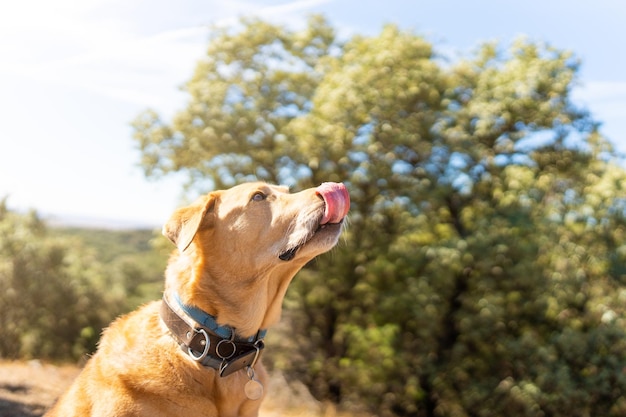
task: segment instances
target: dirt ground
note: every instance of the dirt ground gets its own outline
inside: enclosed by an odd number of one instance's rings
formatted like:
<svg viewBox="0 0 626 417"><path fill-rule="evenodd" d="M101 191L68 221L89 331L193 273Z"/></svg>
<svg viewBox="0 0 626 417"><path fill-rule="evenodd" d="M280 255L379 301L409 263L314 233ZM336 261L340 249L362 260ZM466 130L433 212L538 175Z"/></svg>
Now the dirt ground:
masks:
<svg viewBox="0 0 626 417"><path fill-rule="evenodd" d="M27 362L0 362L0 417L34 417L41 416L52 404L55 400L67 387L79 372L79 368L72 366L55 366L41 363L37 360Z"/></svg>
<svg viewBox="0 0 626 417"><path fill-rule="evenodd" d="M53 403L56 399L69 385L80 371L79 367L68 365L57 366L36 361L16 362L0 361L0 417L40 417ZM308 392L304 385L296 383L288 384L281 374L276 374L271 377L272 384L268 396L264 402L261 410L260 417L296 416L305 417L341 417L332 405L324 405L316 401Z"/></svg>

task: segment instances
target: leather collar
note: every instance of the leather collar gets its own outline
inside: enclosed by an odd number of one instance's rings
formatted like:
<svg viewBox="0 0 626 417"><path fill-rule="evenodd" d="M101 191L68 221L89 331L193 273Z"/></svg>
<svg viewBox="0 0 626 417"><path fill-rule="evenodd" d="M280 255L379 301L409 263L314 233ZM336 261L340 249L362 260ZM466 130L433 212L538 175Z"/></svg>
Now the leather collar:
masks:
<svg viewBox="0 0 626 417"><path fill-rule="evenodd" d="M256 336L249 338L240 338L235 334L235 330L227 326L218 326L213 317L195 307L184 305L176 294L170 299L164 294L160 311L160 318L168 328L171 334L184 352L193 360L203 365L217 370L222 378L246 367L252 368L256 363L264 347L263 338L265 334L264 330L259 331Z"/></svg>

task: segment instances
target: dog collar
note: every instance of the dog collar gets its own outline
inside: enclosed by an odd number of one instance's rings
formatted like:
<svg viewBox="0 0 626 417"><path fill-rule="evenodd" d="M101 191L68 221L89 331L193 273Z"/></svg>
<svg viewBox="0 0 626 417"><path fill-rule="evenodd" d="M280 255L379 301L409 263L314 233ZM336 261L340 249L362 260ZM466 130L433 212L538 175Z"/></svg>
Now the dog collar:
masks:
<svg viewBox="0 0 626 417"><path fill-rule="evenodd" d="M217 370L222 378L246 367L252 369L256 363L264 346L263 339L267 331L262 329L255 336L248 338L242 338L237 336L234 328L227 326L219 326L214 317L196 307L183 304L178 295L174 294L171 301L164 293L160 311L161 319L181 348L190 358L199 363Z"/></svg>
<svg viewBox="0 0 626 417"><path fill-rule="evenodd" d="M242 342L254 343L256 340L263 339L267 333L267 329L260 329L257 335L247 338L242 338L236 335L235 329L229 326L220 326L218 325L215 317L194 306L187 305L182 302L178 294L179 293L173 293L173 298L182 311L192 318L193 320L209 329L217 335L225 339L235 339Z"/></svg>

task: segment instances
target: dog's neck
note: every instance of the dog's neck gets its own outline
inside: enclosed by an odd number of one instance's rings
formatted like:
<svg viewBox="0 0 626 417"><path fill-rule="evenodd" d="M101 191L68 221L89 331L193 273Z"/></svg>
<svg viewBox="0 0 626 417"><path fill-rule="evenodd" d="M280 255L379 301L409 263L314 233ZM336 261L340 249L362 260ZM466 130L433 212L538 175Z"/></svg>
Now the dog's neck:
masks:
<svg viewBox="0 0 626 417"><path fill-rule="evenodd" d="M166 283L166 293L177 293L182 303L195 307L214 317L219 325L233 327L239 336L247 338L256 335L260 329L266 329L279 321L281 316L283 300L290 282L304 264L299 262L285 262L265 271L262 276L250 277L238 277L234 271L229 274L219 271L214 271L208 264L197 264L192 268L180 269L172 268L185 277L168 274L169 279ZM177 259L173 263L180 262L184 264L184 260Z"/></svg>

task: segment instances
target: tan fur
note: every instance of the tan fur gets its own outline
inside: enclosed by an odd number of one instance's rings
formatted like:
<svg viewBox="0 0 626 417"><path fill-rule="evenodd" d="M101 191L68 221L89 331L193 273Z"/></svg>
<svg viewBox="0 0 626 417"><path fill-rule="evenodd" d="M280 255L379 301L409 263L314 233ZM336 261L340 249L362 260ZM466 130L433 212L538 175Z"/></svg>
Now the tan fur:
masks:
<svg viewBox="0 0 626 417"><path fill-rule="evenodd" d="M208 194L190 206L177 210L162 231L179 248L171 258L166 273L165 292L177 291L184 303L196 306L218 318L219 324L235 327L239 335L246 337L256 334L259 328L266 328L279 321L283 297L293 276L312 258L332 248L337 242L341 229L341 225L329 225L315 234L324 205L323 200L311 189L290 195L286 188L259 183L251 183ZM215 370L199 365L183 353L159 318L160 300L118 319L104 332L99 348L71 387L45 416L51 417L92 416L150 416L256 416L261 402L248 400L244 393L244 385L249 380L244 369L226 377L220 377ZM282 261L277 257L287 249L303 243L293 260ZM260 362L253 369L267 392L267 374ZM267 197L258 202L252 197L259 192Z"/></svg>

